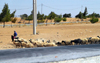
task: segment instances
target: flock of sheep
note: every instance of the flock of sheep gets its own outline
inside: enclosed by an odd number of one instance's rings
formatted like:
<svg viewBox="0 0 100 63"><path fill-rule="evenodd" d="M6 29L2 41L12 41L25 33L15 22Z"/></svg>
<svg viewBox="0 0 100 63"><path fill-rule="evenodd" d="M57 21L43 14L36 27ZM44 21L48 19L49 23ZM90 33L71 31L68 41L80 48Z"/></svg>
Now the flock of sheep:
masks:
<svg viewBox="0 0 100 63"><path fill-rule="evenodd" d="M39 39L34 39L36 40L32 39L28 40L21 38L17 39L14 39L13 43L17 46L16 47L31 48L38 47L44 47L57 46L55 41L51 42L50 40L42 39L43 38Z"/></svg>
<svg viewBox="0 0 100 63"><path fill-rule="evenodd" d="M64 40L60 42L54 40L52 41L44 39L40 38L42 39L33 39L27 40L22 38L14 39L13 43L17 46L15 47L28 48L41 47L52 47L57 46L70 45L79 45L92 44L100 44L100 37L98 36L96 37L92 37L81 39L77 39L65 41Z"/></svg>

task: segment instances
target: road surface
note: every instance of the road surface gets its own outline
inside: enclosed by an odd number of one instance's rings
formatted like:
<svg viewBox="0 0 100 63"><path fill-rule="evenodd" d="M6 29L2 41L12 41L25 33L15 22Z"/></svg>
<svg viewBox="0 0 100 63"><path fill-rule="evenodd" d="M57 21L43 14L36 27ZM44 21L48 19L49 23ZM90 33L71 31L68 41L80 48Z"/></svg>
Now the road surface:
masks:
<svg viewBox="0 0 100 63"><path fill-rule="evenodd" d="M82 45L68 46L51 47L34 48L17 49L5 50L0 50L0 63L45 63L50 62L61 61L75 59L87 57L98 56L100 55L100 44L94 44L92 45Z"/></svg>

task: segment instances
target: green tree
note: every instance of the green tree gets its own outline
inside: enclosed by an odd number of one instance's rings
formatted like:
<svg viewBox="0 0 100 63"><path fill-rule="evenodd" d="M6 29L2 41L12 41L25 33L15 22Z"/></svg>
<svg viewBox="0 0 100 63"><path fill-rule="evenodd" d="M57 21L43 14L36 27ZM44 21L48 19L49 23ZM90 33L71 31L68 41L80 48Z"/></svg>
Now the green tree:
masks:
<svg viewBox="0 0 100 63"><path fill-rule="evenodd" d="M11 16L11 26L12 28L12 23L15 23L17 19L18 18L14 18L16 10L12 13L11 12L10 18Z"/></svg>
<svg viewBox="0 0 100 63"><path fill-rule="evenodd" d="M87 7L85 7L84 13L80 12L78 13L80 14L78 14L74 17L82 19L83 22L83 19L86 19L88 12L87 11Z"/></svg>
<svg viewBox="0 0 100 63"><path fill-rule="evenodd" d="M82 12L78 12L80 13L75 16L77 18L81 18L79 19L83 18L83 13Z"/></svg>
<svg viewBox="0 0 100 63"><path fill-rule="evenodd" d="M2 17L0 12L0 23L2 21Z"/></svg>
<svg viewBox="0 0 100 63"><path fill-rule="evenodd" d="M5 27L5 22L9 22L11 20L10 17L11 19L10 10L8 8L8 4L5 4L3 9L0 15L0 19L2 23L3 22L4 23L3 28Z"/></svg>
<svg viewBox="0 0 100 63"><path fill-rule="evenodd" d="M40 13L38 10L37 19L39 19L41 14Z"/></svg>
<svg viewBox="0 0 100 63"><path fill-rule="evenodd" d="M29 25L30 23L30 21L33 20L33 16L31 14L24 20L29 20Z"/></svg>
<svg viewBox="0 0 100 63"><path fill-rule="evenodd" d="M93 17L99 18L100 16L99 14L93 12L93 13L88 15L87 17L91 18L91 17L95 16Z"/></svg>
<svg viewBox="0 0 100 63"><path fill-rule="evenodd" d="M20 15L21 19L25 19L29 16L27 14L24 14Z"/></svg>
<svg viewBox="0 0 100 63"><path fill-rule="evenodd" d="M49 17L46 15L44 15L44 19L47 19Z"/></svg>
<svg viewBox="0 0 100 63"><path fill-rule="evenodd" d="M90 20L91 23L95 23L99 21L99 19L94 17L93 16Z"/></svg>
<svg viewBox="0 0 100 63"><path fill-rule="evenodd" d="M64 17L63 20L64 21L68 20Z"/></svg>
<svg viewBox="0 0 100 63"><path fill-rule="evenodd" d="M91 23L95 23L99 21L99 19L95 17L95 13L93 11L92 16L90 20Z"/></svg>
<svg viewBox="0 0 100 63"><path fill-rule="evenodd" d="M53 12L52 12L48 15L48 19L51 19L51 23L53 18L54 19L56 16L57 15Z"/></svg>
<svg viewBox="0 0 100 63"><path fill-rule="evenodd" d="M44 19L47 18L43 15L45 14L40 14L39 10L37 15L38 23L44 23Z"/></svg>
<svg viewBox="0 0 100 63"><path fill-rule="evenodd" d="M16 9L12 14L11 12L11 17L14 17L16 12Z"/></svg>
<svg viewBox="0 0 100 63"><path fill-rule="evenodd" d="M46 21L46 25L47 27L48 18L47 14L46 16L45 14L44 18Z"/></svg>
<svg viewBox="0 0 100 63"><path fill-rule="evenodd" d="M56 13L56 17L61 18L62 18L62 15L57 15Z"/></svg>
<svg viewBox="0 0 100 63"><path fill-rule="evenodd" d="M84 17L86 17L87 13L88 15L87 8L86 6L83 14Z"/></svg>
<svg viewBox="0 0 100 63"><path fill-rule="evenodd" d="M56 22L60 22L62 19L58 17L57 16L54 20L55 23L53 24L55 25Z"/></svg>
<svg viewBox="0 0 100 63"><path fill-rule="evenodd" d="M69 19L71 16L70 12L69 14L66 14L66 13L62 16L66 18L68 17Z"/></svg>
<svg viewBox="0 0 100 63"><path fill-rule="evenodd" d="M40 14L38 17L38 20L43 20L44 18L44 14Z"/></svg>

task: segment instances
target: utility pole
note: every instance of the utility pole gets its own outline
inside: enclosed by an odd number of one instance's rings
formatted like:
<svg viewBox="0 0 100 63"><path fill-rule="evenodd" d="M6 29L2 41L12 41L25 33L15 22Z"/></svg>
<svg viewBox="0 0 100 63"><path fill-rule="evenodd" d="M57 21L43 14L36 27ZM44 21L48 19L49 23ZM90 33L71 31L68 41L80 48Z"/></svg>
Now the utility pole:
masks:
<svg viewBox="0 0 100 63"><path fill-rule="evenodd" d="M36 24L37 20L37 5L36 7L37 3L36 0L33 0L33 34L36 35L36 25L37 23Z"/></svg>
<svg viewBox="0 0 100 63"><path fill-rule="evenodd" d="M43 3L42 5L41 3L41 15L42 13Z"/></svg>
<svg viewBox="0 0 100 63"><path fill-rule="evenodd" d="M37 0L36 1L36 6L35 4L36 8L36 12L35 10L36 14L36 27L37 25Z"/></svg>
<svg viewBox="0 0 100 63"><path fill-rule="evenodd" d="M81 21L83 21L82 14L82 10L83 6L81 6Z"/></svg>

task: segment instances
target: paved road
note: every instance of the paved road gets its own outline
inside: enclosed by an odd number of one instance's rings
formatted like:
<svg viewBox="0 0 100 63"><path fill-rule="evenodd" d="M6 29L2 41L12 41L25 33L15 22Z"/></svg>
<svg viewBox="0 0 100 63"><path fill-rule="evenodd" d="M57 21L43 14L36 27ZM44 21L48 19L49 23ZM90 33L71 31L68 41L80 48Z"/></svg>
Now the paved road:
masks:
<svg viewBox="0 0 100 63"><path fill-rule="evenodd" d="M68 46L51 47L49 47L43 48L45 47L41 48L33 48L19 49L5 50L0 50L0 63L37 63L41 62L39 63L43 62L44 63L58 61L69 60L74 59L86 57L96 56L100 55L100 44L95 44L93 45L82 45Z"/></svg>

